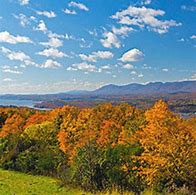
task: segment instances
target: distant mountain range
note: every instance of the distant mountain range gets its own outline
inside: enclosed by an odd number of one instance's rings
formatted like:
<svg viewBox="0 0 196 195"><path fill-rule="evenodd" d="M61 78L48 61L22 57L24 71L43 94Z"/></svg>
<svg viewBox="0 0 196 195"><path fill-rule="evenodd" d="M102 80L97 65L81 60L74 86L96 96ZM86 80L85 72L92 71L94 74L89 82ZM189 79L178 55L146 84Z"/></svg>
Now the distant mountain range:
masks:
<svg viewBox="0 0 196 195"><path fill-rule="evenodd" d="M185 81L181 82L165 82L167 83L157 82L145 84L137 84L137 83L120 86L111 84L109 85L104 86L96 90L91 92L94 95L137 95L141 94L143 95L158 94L162 94L181 93L195 93L196 91L196 81Z"/></svg>
<svg viewBox="0 0 196 195"><path fill-rule="evenodd" d="M7 99L28 100L44 101L57 99L60 100L65 100L84 99L88 100L88 98L93 99L94 97L101 96L123 96L130 95L128 96L135 95L148 95L146 96L155 95L168 94L189 93L196 93L196 81L184 81L180 82L165 82L167 83L157 82L145 84L138 84L136 83L125 85L120 86L111 84L102 87L93 91L81 91L83 90L76 91L72 91L64 93L55 94L35 95L37 94L27 95L14 95L10 94L6 95L1 95L0 98L3 99Z"/></svg>

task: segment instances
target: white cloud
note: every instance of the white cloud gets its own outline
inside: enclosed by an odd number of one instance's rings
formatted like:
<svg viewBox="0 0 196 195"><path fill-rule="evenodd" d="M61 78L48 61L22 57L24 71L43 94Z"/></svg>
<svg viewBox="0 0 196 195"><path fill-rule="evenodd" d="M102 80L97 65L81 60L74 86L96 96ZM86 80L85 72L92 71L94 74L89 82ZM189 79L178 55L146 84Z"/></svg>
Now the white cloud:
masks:
<svg viewBox="0 0 196 195"><path fill-rule="evenodd" d="M0 42L10 43L10 44L25 43L32 43L31 39L27 37L23 36L18 36L20 35L14 36L9 33L10 32L5 31L4 32L0 32Z"/></svg>
<svg viewBox="0 0 196 195"><path fill-rule="evenodd" d="M28 17L25 15L21 13L18 15L14 15L14 17L20 21L20 25L23 27L25 27L31 23L31 21L36 21L36 18L33 16Z"/></svg>
<svg viewBox="0 0 196 195"><path fill-rule="evenodd" d="M92 62L96 62L96 57L92 55L79 54L79 57L84 61Z"/></svg>
<svg viewBox="0 0 196 195"><path fill-rule="evenodd" d="M74 68L70 66L70 67L67 68L68 71L77 71L79 69L75 68Z"/></svg>
<svg viewBox="0 0 196 195"><path fill-rule="evenodd" d="M131 64L126 64L122 66L124 69L133 69L135 67Z"/></svg>
<svg viewBox="0 0 196 195"><path fill-rule="evenodd" d="M62 46L63 44L63 43L60 39L53 37L51 38L50 38L48 42L41 42L40 44L47 47L52 47L57 48Z"/></svg>
<svg viewBox="0 0 196 195"><path fill-rule="evenodd" d="M152 0L142 0L141 4L143 5L147 5L151 4Z"/></svg>
<svg viewBox="0 0 196 195"><path fill-rule="evenodd" d="M81 3L77 3L77 2L72 1L67 5L70 7L74 7L80 9L80 10L89 11L89 8L85 5Z"/></svg>
<svg viewBox="0 0 196 195"><path fill-rule="evenodd" d="M142 69L149 70L153 69L151 68L153 67L146 65L148 64L143 64Z"/></svg>
<svg viewBox="0 0 196 195"><path fill-rule="evenodd" d="M144 56L143 52L135 48L133 49L132 49L125 53L123 55L119 60L123 62L131 62L140 61Z"/></svg>
<svg viewBox="0 0 196 195"><path fill-rule="evenodd" d="M25 63L25 65L32 65L37 66L28 55L23 52L19 51L20 52L15 52L8 49L4 47L1 47L0 50L7 58L13 61L20 61Z"/></svg>
<svg viewBox="0 0 196 195"><path fill-rule="evenodd" d="M85 63L87 62L83 62L81 63L73 64L72 66L67 68L67 70L75 70L73 71L79 70L87 72L98 72L97 68L95 68L97 67L91 64Z"/></svg>
<svg viewBox="0 0 196 195"><path fill-rule="evenodd" d="M90 82L85 80L79 79L67 79L56 82L51 82L48 80L47 82L43 82L38 84L32 84L28 82L18 83L20 82L16 82L10 83L12 82L3 83L5 84L0 87L0 93L7 93L14 94L12 93L23 94L30 94L35 93L40 94L53 93L59 93L63 91L77 90L82 89L87 90L91 90L96 89L106 84L105 82Z"/></svg>
<svg viewBox="0 0 196 195"><path fill-rule="evenodd" d="M1 52L7 56L10 60L16 60L21 61L30 60L30 57L24 53L20 51L21 52L15 52L8 49L4 47L1 47Z"/></svg>
<svg viewBox="0 0 196 195"><path fill-rule="evenodd" d="M95 29L91 30L89 30L88 33L93 36L97 37L98 35L97 30Z"/></svg>
<svg viewBox="0 0 196 195"><path fill-rule="evenodd" d="M183 38L181 38L176 41L180 42L185 42L185 39Z"/></svg>
<svg viewBox="0 0 196 195"><path fill-rule="evenodd" d="M157 32L157 33L161 34L166 33L169 31L170 27L177 26L181 25L181 23L177 23L176 21L172 20L161 20L157 18L165 15L165 12L162 10L157 10L150 8L143 7L139 7L129 6L128 8L122 11L118 12L114 15L113 14L112 18L118 20L119 23L122 24L130 26L136 26L140 28L145 28L151 31Z"/></svg>
<svg viewBox="0 0 196 195"><path fill-rule="evenodd" d="M97 58L106 59L113 58L113 56L114 56L112 52L108 51L96 51L98 52L94 52L91 54L97 57Z"/></svg>
<svg viewBox="0 0 196 195"><path fill-rule="evenodd" d="M163 68L162 71L164 72L168 72L170 70L166 68Z"/></svg>
<svg viewBox="0 0 196 195"><path fill-rule="evenodd" d="M191 76L191 80L196 80L196 74L194 74Z"/></svg>
<svg viewBox="0 0 196 195"><path fill-rule="evenodd" d="M145 76L143 74L139 74L138 77L141 78Z"/></svg>
<svg viewBox="0 0 196 195"><path fill-rule="evenodd" d="M59 38L57 39L61 38L67 40L74 40L75 38L73 36L66 33L65 35L54 33L50 31L48 31L48 37L51 38Z"/></svg>
<svg viewBox="0 0 196 195"><path fill-rule="evenodd" d="M42 15L48 17L48 18L52 18L56 17L56 14L52 11L37 11L35 12L39 15Z"/></svg>
<svg viewBox="0 0 196 195"><path fill-rule="evenodd" d="M40 20L38 25L36 29L34 30L45 32L47 32L47 28L45 22L42 20Z"/></svg>
<svg viewBox="0 0 196 195"><path fill-rule="evenodd" d="M189 38L193 39L196 39L196 35L193 35Z"/></svg>
<svg viewBox="0 0 196 195"><path fill-rule="evenodd" d="M113 46L117 48L120 48L121 46L120 40L118 38L114 33L110 32L104 32L103 37L105 38L100 40L100 41L104 47L108 48L112 48Z"/></svg>
<svg viewBox="0 0 196 195"><path fill-rule="evenodd" d="M23 72L17 70L7 69L3 69L2 72L7 73L18 74L22 74Z"/></svg>
<svg viewBox="0 0 196 195"><path fill-rule="evenodd" d="M12 82L14 80L10 78L4 78L3 81L6 82Z"/></svg>
<svg viewBox="0 0 196 195"><path fill-rule="evenodd" d="M119 36L120 36L124 37L128 35L128 33L133 31L135 30L131 27L125 26L123 26L119 28L113 27L112 28L111 32L104 32L103 36L104 38L100 40L103 46L107 48L112 48L113 46L117 48L120 48L121 47L121 43L118 37Z"/></svg>
<svg viewBox="0 0 196 195"><path fill-rule="evenodd" d="M55 69L61 67L61 64L56 61L52 60L53 59L49 59L45 61L40 67L41 68L50 68Z"/></svg>
<svg viewBox="0 0 196 195"><path fill-rule="evenodd" d="M92 62L96 62L98 58L99 60L99 58L102 59L108 59L113 58L113 53L112 53L109 51L97 51L95 52L91 52L93 53L89 55L81 54L79 55L82 60L85 61Z"/></svg>
<svg viewBox="0 0 196 195"><path fill-rule="evenodd" d="M112 32L116 35L120 35L125 36L130 32L134 31L135 30L131 27L123 26L119 28L114 27L112 28Z"/></svg>
<svg viewBox="0 0 196 195"><path fill-rule="evenodd" d="M38 55L42 55L48 57L57 57L55 58L69 57L64 53L55 48L48 48L50 49L46 49L42 51L37 53Z"/></svg>
<svg viewBox="0 0 196 195"><path fill-rule="evenodd" d="M77 13L75 10L65 9L62 11L66 14L72 15L76 15Z"/></svg>
<svg viewBox="0 0 196 195"><path fill-rule="evenodd" d="M78 40L75 37L66 33L67 34L61 34L53 33L52 31L48 30L47 33L48 38L49 38L48 42L40 42L40 44L46 47L58 48L59 47L63 46L63 41L60 39L69 40Z"/></svg>
<svg viewBox="0 0 196 195"><path fill-rule="evenodd" d="M192 11L192 12L196 11L196 6L189 6L183 5L182 4L181 9L187 11Z"/></svg>
<svg viewBox="0 0 196 195"><path fill-rule="evenodd" d="M104 70L110 70L112 68L108 65L104 65L106 66L102 66L101 69Z"/></svg>
<svg viewBox="0 0 196 195"><path fill-rule="evenodd" d="M132 76L133 75L136 75L138 73L135 71L131 71Z"/></svg>
<svg viewBox="0 0 196 195"><path fill-rule="evenodd" d="M20 5L28 5L29 4L29 0L19 0Z"/></svg>

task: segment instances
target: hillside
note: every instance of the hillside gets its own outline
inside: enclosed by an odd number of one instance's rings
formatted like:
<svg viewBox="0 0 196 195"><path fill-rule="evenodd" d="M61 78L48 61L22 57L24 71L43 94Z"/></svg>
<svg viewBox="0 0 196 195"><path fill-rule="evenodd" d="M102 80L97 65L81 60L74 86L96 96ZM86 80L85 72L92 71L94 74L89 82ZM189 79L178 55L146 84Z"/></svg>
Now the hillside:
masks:
<svg viewBox="0 0 196 195"><path fill-rule="evenodd" d="M140 84L134 83L136 84L131 84L120 86L111 84L111 85L104 86L92 92L92 94L97 95L136 95L141 94L145 95L156 94L163 94L182 93L192 93L196 92L196 81L184 81L182 82L168 82L164 83L160 82L150 83L143 85L145 84Z"/></svg>
<svg viewBox="0 0 196 195"><path fill-rule="evenodd" d="M1 99L22 100L46 101L51 100L86 100L90 99L92 100L96 98L98 96L111 96L116 95L121 96L130 95L128 96L135 95L146 95L148 96L165 94L166 95L171 94L196 93L196 81L185 81L181 82L165 82L167 83L157 82L145 84L140 84L136 83L125 85L120 85L122 86L112 84L103 86L103 87L97 89L92 91L84 91L80 90L65 92L54 94L38 94L18 95L14 94L0 95Z"/></svg>
<svg viewBox="0 0 196 195"><path fill-rule="evenodd" d="M66 195L80 195L84 194L84 193L76 190L72 190L64 187L61 187L56 180L48 177L40 176L34 176L16 172L12 171L8 171L2 170L0 168L0 194L3 195L25 195L29 194L38 195ZM90 193L86 193L85 192L86 195Z"/></svg>

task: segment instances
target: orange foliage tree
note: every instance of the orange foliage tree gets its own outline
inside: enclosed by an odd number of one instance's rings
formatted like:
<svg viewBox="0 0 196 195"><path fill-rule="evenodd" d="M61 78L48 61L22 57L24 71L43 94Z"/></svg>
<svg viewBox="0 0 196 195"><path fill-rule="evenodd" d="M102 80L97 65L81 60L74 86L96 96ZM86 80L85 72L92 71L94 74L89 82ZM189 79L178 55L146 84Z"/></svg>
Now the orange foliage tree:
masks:
<svg viewBox="0 0 196 195"><path fill-rule="evenodd" d="M126 144L125 140L125 136L131 136L126 132L132 129L127 130L124 128L129 126L125 125L131 120L133 120L132 116L139 112L138 110L126 104L115 106L111 104L104 104L94 108L80 109L72 107L64 107L60 113L64 115L60 127L60 131L58 135L58 139L60 143L60 147L64 153L68 154L72 159L76 154L78 149L82 147L91 142L101 147L116 147L119 143Z"/></svg>
<svg viewBox="0 0 196 195"><path fill-rule="evenodd" d="M182 185L184 184L189 185L193 184L196 173L195 166L196 168L196 160L195 156L196 148L194 135L196 130L193 125L189 125L181 118L177 116L170 112L166 103L160 100L150 109L145 113L147 124L142 130L137 132L137 137L142 146L144 151L139 159L142 165L140 168L140 173L146 178L148 183L152 184L162 180L169 185L171 184Z"/></svg>

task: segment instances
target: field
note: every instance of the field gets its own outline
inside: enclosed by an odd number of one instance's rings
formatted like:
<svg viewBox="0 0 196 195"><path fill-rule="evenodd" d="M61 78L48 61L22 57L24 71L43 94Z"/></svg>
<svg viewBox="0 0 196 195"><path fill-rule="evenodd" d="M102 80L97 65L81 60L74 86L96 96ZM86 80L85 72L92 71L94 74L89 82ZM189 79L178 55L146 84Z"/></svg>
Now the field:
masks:
<svg viewBox="0 0 196 195"><path fill-rule="evenodd" d="M80 195L84 194L86 195L90 193L84 193L76 190L68 189L70 188L61 187L58 183L58 181L52 178L41 176L34 176L26 174L16 172L12 171L8 171L2 170L0 168L0 194L3 195L63 195Z"/></svg>
<svg viewBox="0 0 196 195"><path fill-rule="evenodd" d="M0 195L93 195L90 193L84 192L76 189L72 189L60 185L59 181L49 177L41 176L35 176L27 174L17 172L13 171L9 171L0 169ZM150 190L146 190L146 191L141 194L144 195L161 195L161 193L154 192ZM114 190L113 192L97 193L95 194L100 195L120 195L119 193ZM168 195L182 195L186 193L184 193L168 193ZM128 192L124 192L123 195L132 195L135 193ZM167 195L167 193L164 194Z"/></svg>

